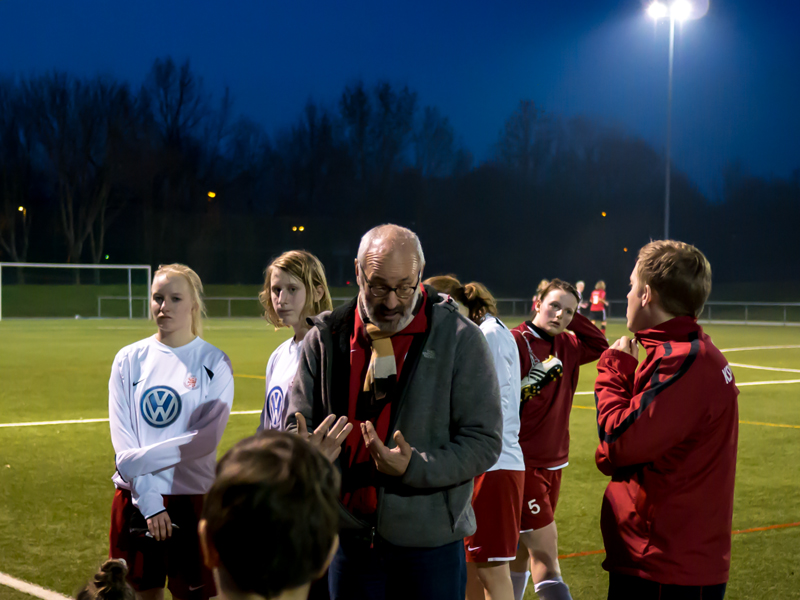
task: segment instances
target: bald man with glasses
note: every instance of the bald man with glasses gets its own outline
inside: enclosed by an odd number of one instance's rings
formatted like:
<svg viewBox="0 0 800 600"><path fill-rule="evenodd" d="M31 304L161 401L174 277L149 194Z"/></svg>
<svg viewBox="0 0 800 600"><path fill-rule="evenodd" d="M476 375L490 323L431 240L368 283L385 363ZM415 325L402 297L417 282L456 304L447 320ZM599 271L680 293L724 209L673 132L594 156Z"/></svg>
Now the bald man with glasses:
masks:
<svg viewBox="0 0 800 600"><path fill-rule="evenodd" d="M467 570L462 539L476 530L471 503L473 478L494 466L501 452L502 421L499 389L490 350L479 328L459 313L456 304L421 284L425 260L419 240L412 231L392 224L374 228L363 236L354 265L360 292L351 303L314 318L314 326L307 335L300 364L289 399L287 428L305 435L339 465L342 475L340 545L329 571L330 598L354 600L414 599L464 600Z"/></svg>

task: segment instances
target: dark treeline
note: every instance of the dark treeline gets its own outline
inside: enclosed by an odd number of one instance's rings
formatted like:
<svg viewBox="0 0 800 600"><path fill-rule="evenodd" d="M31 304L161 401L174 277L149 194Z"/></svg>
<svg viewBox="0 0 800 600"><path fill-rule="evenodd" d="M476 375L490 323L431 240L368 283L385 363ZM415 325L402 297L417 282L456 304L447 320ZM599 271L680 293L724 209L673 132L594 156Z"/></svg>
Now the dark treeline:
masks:
<svg viewBox="0 0 800 600"><path fill-rule="evenodd" d="M60 73L0 82L0 261L54 262L125 263L184 262L196 268L207 283L257 283L269 259L285 249L303 247L319 255L328 268L331 285L342 285L353 276L353 261L360 235L376 223L396 221L420 233L429 263L427 274L455 272L464 280L479 279L500 294L528 295L541 277L607 279L612 297L622 297L638 247L663 233L664 156L644 141L584 118L567 119L543 111L531 101L522 100L501 129L490 160L476 166L448 119L435 107L421 105L415 91L388 83L346 85L334 106L307 101L292 126L270 135L255 120L233 117L233 101L227 90L215 99L187 63L179 65L170 59L157 60L140 88L106 77L83 79ZM786 281L800 278L795 242L800 220L800 168L790 180L753 178L736 162L723 170L721 197L710 202L684 174L673 170L671 236L697 245L706 252L715 269L715 281Z"/></svg>

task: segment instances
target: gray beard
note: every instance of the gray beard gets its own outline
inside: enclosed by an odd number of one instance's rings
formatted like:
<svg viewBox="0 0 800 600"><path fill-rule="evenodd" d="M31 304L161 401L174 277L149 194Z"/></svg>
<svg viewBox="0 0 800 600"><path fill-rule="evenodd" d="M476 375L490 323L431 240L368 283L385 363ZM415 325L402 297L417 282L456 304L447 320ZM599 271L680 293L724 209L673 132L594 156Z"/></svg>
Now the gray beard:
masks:
<svg viewBox="0 0 800 600"><path fill-rule="evenodd" d="M415 316L415 310L421 297L422 293L418 286L412 301L409 304L406 312L403 316L397 323L388 323L378 321L372 309L364 300L361 291L359 294L359 305L363 312L371 323L377 327L381 331L385 333L398 333L407 327L413 320Z"/></svg>

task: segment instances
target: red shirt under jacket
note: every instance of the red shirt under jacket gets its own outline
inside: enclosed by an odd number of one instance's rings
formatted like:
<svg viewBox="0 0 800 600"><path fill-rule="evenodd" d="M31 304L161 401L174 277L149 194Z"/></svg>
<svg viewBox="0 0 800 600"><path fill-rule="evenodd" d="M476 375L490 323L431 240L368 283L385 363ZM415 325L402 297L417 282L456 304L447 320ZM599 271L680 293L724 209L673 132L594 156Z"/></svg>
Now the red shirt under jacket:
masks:
<svg viewBox="0 0 800 600"><path fill-rule="evenodd" d="M358 307L355 312L355 321L353 333L350 340L350 377L348 421L353 424L353 429L344 444L342 459L346 464L349 472L342 482L342 502L355 516L370 516L377 510L377 493L375 485L377 470L364 442L360 424L371 419L379 436L386 444L391 420L391 402L387 402L380 411L377 418L361 420L356 419L358 403L368 401L367 394L362 393L372 351ZM399 382L405 359L414 339L414 335L422 334L427 330L428 322L424 307L428 293L422 288L422 307L412 321L405 329L391 337L396 363L398 383Z"/></svg>
<svg viewBox="0 0 800 600"><path fill-rule="evenodd" d="M599 375L595 386L600 443L595 455L599 470L613 478L605 491L600 523L608 556L603 564L605 570L631 575L662 583L686 586L707 586L728 582L730 562L732 511L738 435L738 391L728 362L692 317L678 317L636 335L647 354L640 367L632 356L619 350L607 350L598 363Z"/></svg>
<svg viewBox="0 0 800 600"><path fill-rule="evenodd" d="M527 375L531 368L531 360L526 340L536 358L542 363L552 354L563 362L563 376L547 384L538 395L525 402L522 408L519 439L527 467L549 468L561 466L568 462L569 448L569 420L573 398L578 382L580 365L595 361L609 346L603 333L585 317L576 313L567 330L549 341L540 337L531 330L528 321L511 330L518 347L521 369L521 379Z"/></svg>

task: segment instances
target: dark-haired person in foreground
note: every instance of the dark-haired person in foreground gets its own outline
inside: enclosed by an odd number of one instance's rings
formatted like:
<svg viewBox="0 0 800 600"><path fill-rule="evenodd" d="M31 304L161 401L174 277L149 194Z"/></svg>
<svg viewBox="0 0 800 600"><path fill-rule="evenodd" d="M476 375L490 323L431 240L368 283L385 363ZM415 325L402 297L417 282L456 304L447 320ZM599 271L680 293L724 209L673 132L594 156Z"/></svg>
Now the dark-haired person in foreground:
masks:
<svg viewBox="0 0 800 600"><path fill-rule="evenodd" d="M600 357L595 392L600 443L595 455L599 470L612 478L603 497L601 524L607 557L602 566L610 573L609 599L722 600L728 579L731 555L731 531L738 434L738 390L729 364L696 321L711 291L711 267L703 253L689 244L670 240L652 242L640 250L628 293L627 326L636 338L621 337ZM645 348L646 358L638 364L638 344Z"/></svg>
<svg viewBox="0 0 800 600"><path fill-rule="evenodd" d="M324 573L337 547L339 474L330 461L300 436L273 430L268 430L237 443L219 462L214 483L207 495L199 528L199 534L206 566L212 570L222 600L254 599L306 600L312 581Z"/></svg>
<svg viewBox="0 0 800 600"><path fill-rule="evenodd" d="M127 562L122 559L112 559L106 561L92 579L83 586L76 594L76 600L135 600L136 596L134 590L126 579L128 573Z"/></svg>
<svg viewBox="0 0 800 600"><path fill-rule="evenodd" d="M455 304L441 299L436 291L421 284L425 260L418 237L407 229L393 225L375 227L362 238L355 265L359 287L359 297L329 313L319 314L305 339L300 364L289 399L287 427L305 433L336 417L353 425L337 459L342 473L342 509L341 544L328 572L332 600L465 600L466 566L463 538L475 532L475 518L471 503L474 478L495 465L501 452L502 417L498 379L486 375L495 372L492 356L484 335L476 325L460 314Z"/></svg>

